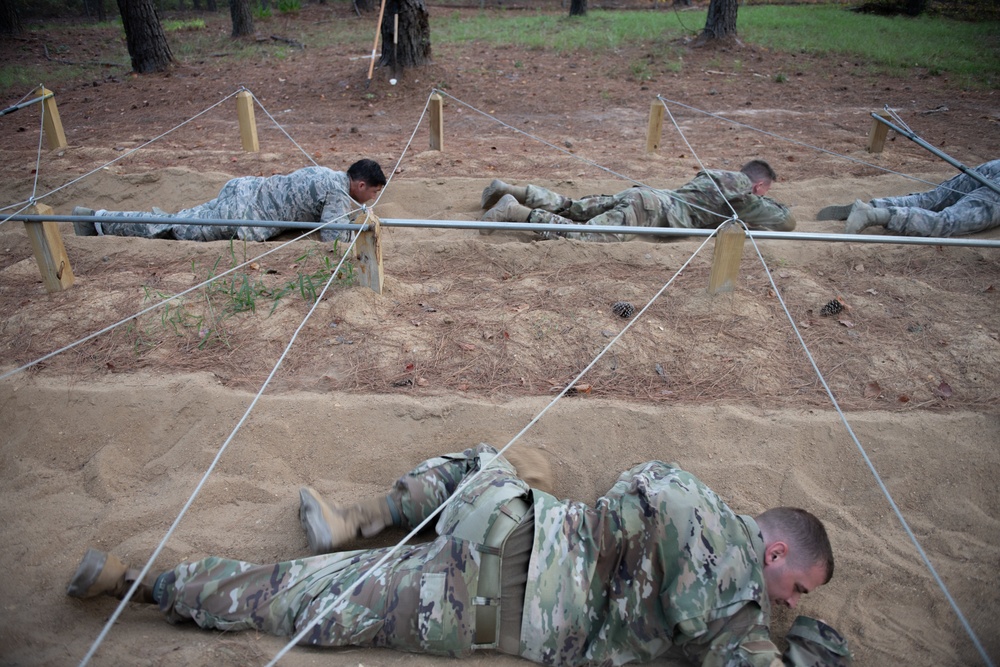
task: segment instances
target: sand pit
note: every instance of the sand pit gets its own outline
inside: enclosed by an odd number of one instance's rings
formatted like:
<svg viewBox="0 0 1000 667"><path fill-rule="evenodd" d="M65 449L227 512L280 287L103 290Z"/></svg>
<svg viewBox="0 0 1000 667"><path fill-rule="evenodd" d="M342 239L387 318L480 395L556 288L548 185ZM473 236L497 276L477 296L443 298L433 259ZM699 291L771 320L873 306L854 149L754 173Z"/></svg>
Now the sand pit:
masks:
<svg viewBox="0 0 1000 667"><path fill-rule="evenodd" d="M297 519L297 487L308 483L337 500L375 493L424 457L483 441L504 445L622 326L608 305L621 297L643 304L699 245L694 240L596 245L459 231L389 230L386 237L386 294L343 286L328 298L160 557L158 566L212 554L263 562L302 555L307 547ZM804 505L828 523L838 567L832 583L806 599L800 612L822 617L846 634L860 664L977 665L979 656L902 529L799 351L752 250L746 250L741 282L735 294L711 299L703 293L709 257L696 264L590 379L592 393L563 399L526 437L552 460L557 494L591 501L610 486L619 471L648 458L676 461L702 478L740 511L752 513L777 504ZM308 305L300 299L224 320L226 339L199 349L197 331L177 330L154 315L0 383L2 560L8 565L0 637L2 664L70 665L79 662L115 605L111 600L83 603L64 596L66 582L87 545L139 562L150 555L247 406ZM1000 384L1000 260L993 250L765 242L761 245L784 296L863 445L938 571L994 660L999 659L997 570L1000 565L1000 511L997 388ZM149 292L172 293L193 285L229 245L104 238L65 237L79 280L72 290L50 297L41 289L22 228L0 226L0 318L6 371L149 304ZM264 665L284 642L250 633L217 634L168 625L153 611L133 604L113 629L92 665ZM74 206L177 209L213 196L227 175L164 170L143 175L106 173L51 202L59 214ZM381 216L472 219L485 178L399 179L381 205ZM899 178L782 183L773 194L792 205L804 231L839 231L836 224L811 220L822 204L913 189ZM282 665L428 665L448 662L382 651L294 649ZM261 264L292 277L306 243ZM845 321L818 317L818 308L839 293L853 306ZM613 181L552 182L570 192L614 191ZM471 664L527 664L484 652ZM794 615L779 610L773 628L781 636ZM191 315L202 315L201 296L186 301ZM13 183L3 199L17 199Z"/></svg>

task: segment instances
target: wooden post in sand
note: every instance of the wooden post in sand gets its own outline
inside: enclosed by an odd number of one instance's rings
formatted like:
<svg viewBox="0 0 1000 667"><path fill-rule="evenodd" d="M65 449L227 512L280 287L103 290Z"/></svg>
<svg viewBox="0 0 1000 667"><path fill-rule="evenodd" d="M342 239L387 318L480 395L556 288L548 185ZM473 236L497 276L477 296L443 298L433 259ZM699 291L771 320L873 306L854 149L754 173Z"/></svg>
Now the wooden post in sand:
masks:
<svg viewBox="0 0 1000 667"><path fill-rule="evenodd" d="M733 291L738 277L741 258L746 235L741 225L735 221L729 220L720 227L716 236L712 265L709 280L708 293L713 294Z"/></svg>
<svg viewBox="0 0 1000 667"><path fill-rule="evenodd" d="M665 113L665 106L657 99L651 104L647 135L646 150L647 154L655 153L658 149L662 135L662 130Z"/></svg>
<svg viewBox="0 0 1000 667"><path fill-rule="evenodd" d="M886 124L873 117L867 149L868 153L882 153L889 129ZM889 119L888 115L879 112L878 117Z"/></svg>
<svg viewBox="0 0 1000 667"><path fill-rule="evenodd" d="M443 98L440 94L436 93L430 96L430 113L429 117L430 129L430 149L433 150L443 151Z"/></svg>
<svg viewBox="0 0 1000 667"><path fill-rule="evenodd" d="M68 145L54 96L53 92L41 86L37 90L39 95L44 98L42 102L43 110L43 132L47 145L50 150L56 150L62 148L66 148Z"/></svg>
<svg viewBox="0 0 1000 667"><path fill-rule="evenodd" d="M24 222L25 228L33 249L34 255L38 264L45 289L49 294L69 288L74 283L74 276L57 224L52 221L42 221L40 222ZM44 216L53 214L53 208L44 204L36 204L28 209L27 214Z"/></svg>
<svg viewBox="0 0 1000 667"><path fill-rule="evenodd" d="M384 281L383 260L381 242L381 224L379 219L370 209L366 209L366 213L364 221L368 226L365 231L360 232L355 245L355 251L358 264L358 280L361 285L368 287L377 293L382 294Z"/></svg>
<svg viewBox="0 0 1000 667"><path fill-rule="evenodd" d="M245 90L237 93L237 107L242 147L245 152L259 152L259 144L254 115L253 100L251 93Z"/></svg>

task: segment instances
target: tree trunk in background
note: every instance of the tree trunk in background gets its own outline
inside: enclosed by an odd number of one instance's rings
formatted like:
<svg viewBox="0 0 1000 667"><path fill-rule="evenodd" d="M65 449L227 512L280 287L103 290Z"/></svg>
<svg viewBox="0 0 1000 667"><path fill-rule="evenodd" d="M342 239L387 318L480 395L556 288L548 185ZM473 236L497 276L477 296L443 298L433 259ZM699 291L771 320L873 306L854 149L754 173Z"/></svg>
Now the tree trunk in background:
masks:
<svg viewBox="0 0 1000 667"><path fill-rule="evenodd" d="M587 11L587 5L586 0L571 0L569 14L571 16L584 16Z"/></svg>
<svg viewBox="0 0 1000 667"><path fill-rule="evenodd" d="M133 71L141 74L164 71L168 68L173 59L170 49L153 4L153 0L116 0L118 5L126 35L127 48L130 55Z"/></svg>
<svg viewBox="0 0 1000 667"><path fill-rule="evenodd" d="M232 22L232 32L231 36L234 38L249 36L254 34L253 17L251 12L249 0L229 0Z"/></svg>
<svg viewBox="0 0 1000 667"><path fill-rule="evenodd" d="M354 5L359 13L367 13L375 11L377 7L376 3L372 0L354 0Z"/></svg>
<svg viewBox="0 0 1000 667"><path fill-rule="evenodd" d="M0 35L11 36L22 35L24 31L17 5L15 0L0 0Z"/></svg>
<svg viewBox="0 0 1000 667"><path fill-rule="evenodd" d="M389 66L394 68L404 68L420 66L430 61L431 55L431 45L428 13L423 0L386 0L381 29L382 48L379 66ZM398 13L398 45L394 45L393 39L394 31L394 17Z"/></svg>
<svg viewBox="0 0 1000 667"><path fill-rule="evenodd" d="M711 0L709 5L705 28L696 41L696 44L701 44L709 41L736 37L737 33L736 29L738 4L737 0Z"/></svg>
<svg viewBox="0 0 1000 667"><path fill-rule="evenodd" d="M206 5L208 11L213 12L219 11L216 0L207 0Z"/></svg>

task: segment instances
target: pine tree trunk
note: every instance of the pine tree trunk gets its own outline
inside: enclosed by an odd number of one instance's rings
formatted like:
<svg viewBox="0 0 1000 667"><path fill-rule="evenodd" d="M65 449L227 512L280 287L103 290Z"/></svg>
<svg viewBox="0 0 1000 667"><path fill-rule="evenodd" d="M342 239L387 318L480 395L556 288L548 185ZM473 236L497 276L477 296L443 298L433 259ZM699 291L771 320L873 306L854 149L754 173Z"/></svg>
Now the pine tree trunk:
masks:
<svg viewBox="0 0 1000 667"><path fill-rule="evenodd" d="M127 46L131 59L133 71L141 74L164 71L169 67L173 59L172 55L152 0L117 0L118 5L126 35Z"/></svg>
<svg viewBox="0 0 1000 667"><path fill-rule="evenodd" d="M394 68L406 68L419 66L431 61L431 45L428 13L423 0L386 0L386 4L381 29L382 48L379 66L390 66ZM398 13L398 44L394 44L394 17Z"/></svg>
<svg viewBox="0 0 1000 667"><path fill-rule="evenodd" d="M586 15L587 9L587 5L586 0L571 0L569 14L571 16L582 16Z"/></svg>
<svg viewBox="0 0 1000 667"><path fill-rule="evenodd" d="M736 26L737 22L738 0L711 0L709 5L705 28L699 37L697 41L701 43L708 41L729 38L735 38L737 34Z"/></svg>
<svg viewBox="0 0 1000 667"><path fill-rule="evenodd" d="M254 35L253 17L251 12L249 0L229 0L233 28L231 36L237 38Z"/></svg>
<svg viewBox="0 0 1000 667"><path fill-rule="evenodd" d="M374 11L377 7L373 0L355 0L354 4L356 8L359 13L369 13Z"/></svg>
<svg viewBox="0 0 1000 667"><path fill-rule="evenodd" d="M24 34L24 30L16 4L16 0L0 0L0 35L13 36Z"/></svg>

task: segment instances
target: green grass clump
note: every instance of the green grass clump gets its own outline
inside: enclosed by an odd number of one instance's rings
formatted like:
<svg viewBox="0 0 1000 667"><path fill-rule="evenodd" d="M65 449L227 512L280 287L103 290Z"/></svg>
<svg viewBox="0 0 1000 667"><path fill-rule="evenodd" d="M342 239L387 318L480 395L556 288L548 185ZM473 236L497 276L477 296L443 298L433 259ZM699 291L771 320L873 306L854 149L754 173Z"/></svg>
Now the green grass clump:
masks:
<svg viewBox="0 0 1000 667"><path fill-rule="evenodd" d="M206 28L205 20L201 19L191 19L189 20L165 20L161 22L164 32L168 33L170 32L187 31L202 30Z"/></svg>

